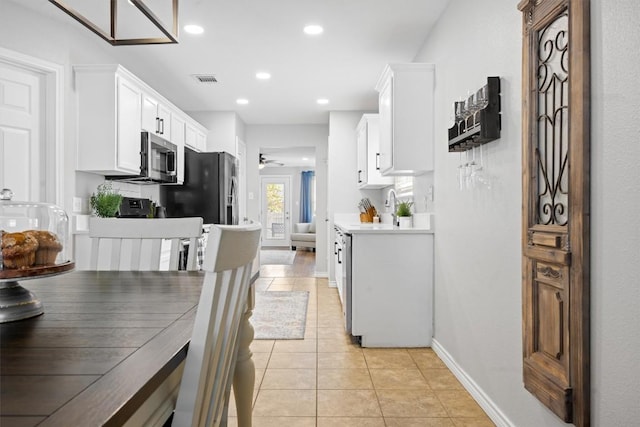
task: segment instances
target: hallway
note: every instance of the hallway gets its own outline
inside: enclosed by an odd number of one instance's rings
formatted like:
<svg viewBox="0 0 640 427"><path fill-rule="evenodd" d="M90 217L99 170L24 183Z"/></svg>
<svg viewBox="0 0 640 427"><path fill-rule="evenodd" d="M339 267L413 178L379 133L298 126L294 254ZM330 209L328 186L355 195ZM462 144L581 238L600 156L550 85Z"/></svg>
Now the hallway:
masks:
<svg viewBox="0 0 640 427"><path fill-rule="evenodd" d="M253 427L348 427L352 426L373 427L453 426L482 427L494 425L439 358L430 348L408 349L378 349L362 348L345 333L340 302L336 288L329 287L327 278L314 278L315 252L298 251L293 265L261 265L260 277L256 282L256 290L278 291L305 290L310 292L305 336L304 340L255 340L251 347L256 370L253 417ZM235 414L235 405L231 399L229 414ZM229 417L229 426L237 426L235 417Z"/></svg>

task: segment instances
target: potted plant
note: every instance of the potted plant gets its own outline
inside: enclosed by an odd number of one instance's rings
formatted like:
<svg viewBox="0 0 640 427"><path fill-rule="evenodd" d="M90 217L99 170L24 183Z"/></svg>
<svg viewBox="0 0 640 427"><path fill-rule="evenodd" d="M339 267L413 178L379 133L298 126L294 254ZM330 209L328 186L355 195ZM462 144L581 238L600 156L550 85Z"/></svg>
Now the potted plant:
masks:
<svg viewBox="0 0 640 427"><path fill-rule="evenodd" d="M93 193L90 198L90 204L93 211L98 217L115 217L120 205L122 198L117 189L113 189L111 182L106 182L97 186L97 194Z"/></svg>
<svg viewBox="0 0 640 427"><path fill-rule="evenodd" d="M398 221L399 228L412 228L412 216L411 207L413 206L413 202L406 200L408 201L400 201L396 208L396 214Z"/></svg>

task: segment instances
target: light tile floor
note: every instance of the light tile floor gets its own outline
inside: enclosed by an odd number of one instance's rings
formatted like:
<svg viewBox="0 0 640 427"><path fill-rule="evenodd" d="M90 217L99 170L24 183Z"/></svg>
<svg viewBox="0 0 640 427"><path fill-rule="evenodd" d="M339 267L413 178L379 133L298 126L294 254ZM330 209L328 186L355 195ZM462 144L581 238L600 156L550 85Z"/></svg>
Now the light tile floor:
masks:
<svg viewBox="0 0 640 427"><path fill-rule="evenodd" d="M408 349L364 349L350 339L344 330L340 301L336 288L329 288L327 280L307 277L264 277L262 273L255 286L260 290L306 290L310 293L305 336L304 340L257 340L252 343L253 359L256 366L253 418L253 427L378 427L449 426L482 427L494 425L438 357L430 348ZM238 426L235 417L229 417L229 426ZM229 413L236 414L232 396Z"/></svg>

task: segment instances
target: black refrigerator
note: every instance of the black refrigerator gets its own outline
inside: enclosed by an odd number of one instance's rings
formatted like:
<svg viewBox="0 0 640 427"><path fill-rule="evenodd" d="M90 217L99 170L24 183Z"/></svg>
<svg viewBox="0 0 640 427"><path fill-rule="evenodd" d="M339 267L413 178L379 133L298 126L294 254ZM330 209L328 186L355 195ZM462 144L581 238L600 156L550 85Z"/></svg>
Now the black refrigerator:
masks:
<svg viewBox="0 0 640 427"><path fill-rule="evenodd" d="M215 224L238 225L238 201L237 162L235 157L225 152L218 152L198 153L185 147L185 167L184 183L180 185L160 185L160 204L165 207L167 217L203 217L205 224Z"/></svg>

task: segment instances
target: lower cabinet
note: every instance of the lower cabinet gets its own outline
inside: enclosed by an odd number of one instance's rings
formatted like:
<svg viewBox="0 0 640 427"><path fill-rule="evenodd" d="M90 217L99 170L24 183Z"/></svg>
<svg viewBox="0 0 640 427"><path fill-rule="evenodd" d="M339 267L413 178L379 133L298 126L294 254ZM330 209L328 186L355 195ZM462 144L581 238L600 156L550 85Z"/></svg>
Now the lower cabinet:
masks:
<svg viewBox="0 0 640 427"><path fill-rule="evenodd" d="M361 346L366 347L431 347L433 327L433 233L403 233L395 231L390 233L352 233L352 281L351 285L352 335L361 337Z"/></svg>

